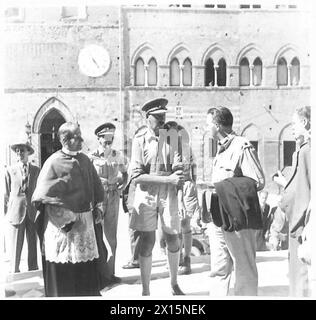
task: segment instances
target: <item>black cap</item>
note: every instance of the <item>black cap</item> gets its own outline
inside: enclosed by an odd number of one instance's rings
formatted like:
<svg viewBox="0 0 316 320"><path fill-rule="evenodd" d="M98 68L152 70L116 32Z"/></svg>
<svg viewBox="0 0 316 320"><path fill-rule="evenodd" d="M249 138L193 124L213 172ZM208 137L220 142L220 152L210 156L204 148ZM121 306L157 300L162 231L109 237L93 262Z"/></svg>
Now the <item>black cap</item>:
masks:
<svg viewBox="0 0 316 320"><path fill-rule="evenodd" d="M166 105L168 104L168 100L164 98L156 98L158 99L151 100L147 102L143 105L142 110L143 111L148 115L153 114L153 115L156 114L166 113L167 111Z"/></svg>
<svg viewBox="0 0 316 320"><path fill-rule="evenodd" d="M116 128L115 125L109 122L108 122L106 123L105 123L101 125L96 128L94 133L96 134L94 135L101 136L109 132L111 132L115 131Z"/></svg>

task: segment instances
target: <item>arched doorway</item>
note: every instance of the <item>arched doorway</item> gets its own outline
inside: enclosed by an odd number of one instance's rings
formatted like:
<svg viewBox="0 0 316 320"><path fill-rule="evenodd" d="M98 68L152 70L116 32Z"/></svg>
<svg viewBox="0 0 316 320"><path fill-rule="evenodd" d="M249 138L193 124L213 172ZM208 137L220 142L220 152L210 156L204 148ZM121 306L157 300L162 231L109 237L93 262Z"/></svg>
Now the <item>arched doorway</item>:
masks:
<svg viewBox="0 0 316 320"><path fill-rule="evenodd" d="M61 145L58 139L57 134L59 127L67 121L64 118L58 110L53 107L45 116L42 121L39 132L40 134L40 151L41 167L49 156L58 150L61 149Z"/></svg>
<svg viewBox="0 0 316 320"><path fill-rule="evenodd" d="M281 131L280 133L279 140L279 168L282 172L287 178L290 176L291 172L291 168L293 164L293 160L292 158L294 153L296 149L296 142L293 135L293 132L291 124L287 124Z"/></svg>
<svg viewBox="0 0 316 320"><path fill-rule="evenodd" d="M249 141L253 146L258 154L259 157L261 161L261 163L263 163L263 159L262 157L263 155L261 151L262 151L262 137L260 133L260 131L257 127L257 126L251 123L244 128L241 135L247 138Z"/></svg>

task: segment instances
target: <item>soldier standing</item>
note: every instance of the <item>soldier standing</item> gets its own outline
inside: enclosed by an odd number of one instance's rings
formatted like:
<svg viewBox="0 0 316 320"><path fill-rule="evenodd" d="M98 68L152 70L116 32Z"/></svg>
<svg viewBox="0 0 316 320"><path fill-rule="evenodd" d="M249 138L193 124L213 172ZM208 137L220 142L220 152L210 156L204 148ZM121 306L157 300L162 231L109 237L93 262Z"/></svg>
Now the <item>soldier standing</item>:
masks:
<svg viewBox="0 0 316 320"><path fill-rule="evenodd" d="M127 170L124 158L118 151L113 149L112 146L116 128L114 124L108 122L101 125L95 129L95 135L97 136L99 144L99 148L91 154L91 158L94 165L101 180L104 189L105 195L103 203L104 221L104 234L111 248L112 254L107 264L109 285L121 282L120 278L115 276L115 259L117 244L117 232L119 208L120 196L120 191L125 187L127 180Z"/></svg>
<svg viewBox="0 0 316 320"><path fill-rule="evenodd" d="M169 100L162 98L158 98L144 104L142 110L146 113L147 125L134 136L132 147L132 154L130 168L130 180L136 185L132 208L133 207L130 224L131 228L139 232L139 239L137 245L139 249L139 261L141 274L142 288L142 295L146 296L150 294L149 286L151 274L152 260L152 252L155 242L155 232L157 228L158 217L159 218L167 245L171 288L172 295L184 295L177 283L177 278L180 250L180 243L179 239L180 227L180 218L178 214L177 192L177 188L182 186L184 178L182 170L172 171L167 160L170 155L167 144L161 138L161 131L165 123L166 106Z"/></svg>

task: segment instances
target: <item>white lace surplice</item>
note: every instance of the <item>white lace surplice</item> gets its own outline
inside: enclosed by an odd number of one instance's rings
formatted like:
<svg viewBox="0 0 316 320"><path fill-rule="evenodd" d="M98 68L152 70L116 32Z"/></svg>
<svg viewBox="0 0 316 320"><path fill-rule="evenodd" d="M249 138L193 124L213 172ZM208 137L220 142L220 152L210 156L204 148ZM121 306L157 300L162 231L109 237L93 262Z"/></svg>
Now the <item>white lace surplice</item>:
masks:
<svg viewBox="0 0 316 320"><path fill-rule="evenodd" d="M46 260L51 262L60 263L72 263L87 262L99 257L96 240L94 229L92 212L75 213L67 209L51 205L45 205L45 211L46 219L48 219L47 226L44 235L44 245L43 247ZM60 229L67 224L74 221L75 222L69 232L66 232Z"/></svg>

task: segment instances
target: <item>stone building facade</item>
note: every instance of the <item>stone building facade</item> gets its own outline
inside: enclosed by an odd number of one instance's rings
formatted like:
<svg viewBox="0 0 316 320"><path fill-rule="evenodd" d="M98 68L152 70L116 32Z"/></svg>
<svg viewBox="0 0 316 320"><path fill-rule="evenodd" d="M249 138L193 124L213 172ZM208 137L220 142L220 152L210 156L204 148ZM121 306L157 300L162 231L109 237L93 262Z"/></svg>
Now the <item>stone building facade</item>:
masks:
<svg viewBox="0 0 316 320"><path fill-rule="evenodd" d="M20 8L13 14L8 11L6 25L5 98L7 137L11 137L28 123L31 127L29 136L36 150L34 161L40 164L57 147L55 134L63 120L72 120L80 123L85 141L85 151L90 151L98 145L93 133L95 127L105 121L113 121L117 127L116 147L130 156L131 139L135 131L145 120L140 110L141 105L146 101L156 97L165 97L169 100L167 120L176 120L189 131L193 150L198 166L198 181L209 180L214 146L205 129L205 116L208 109L213 106L223 105L231 109L235 117L234 129L249 138L256 147L267 178L267 188L276 191L270 177L277 170L291 165L291 154L295 147L290 127L292 113L296 107L310 104L310 63L309 59L310 11L295 6L233 5L200 5L144 6L105 6L38 8ZM81 50L92 44L106 48L110 59L106 73L99 76L89 77L81 71L78 60ZM12 159L8 138L6 158L7 165Z"/></svg>

